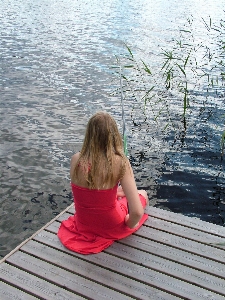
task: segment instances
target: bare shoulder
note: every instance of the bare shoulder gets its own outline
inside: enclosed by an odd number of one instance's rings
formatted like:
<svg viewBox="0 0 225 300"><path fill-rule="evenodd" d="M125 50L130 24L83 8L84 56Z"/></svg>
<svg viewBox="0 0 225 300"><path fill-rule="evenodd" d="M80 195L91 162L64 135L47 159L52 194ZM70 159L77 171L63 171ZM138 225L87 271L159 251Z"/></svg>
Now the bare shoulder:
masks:
<svg viewBox="0 0 225 300"><path fill-rule="evenodd" d="M74 154L71 158L71 160L77 161L78 160L80 156L80 152L78 152Z"/></svg>
<svg viewBox="0 0 225 300"><path fill-rule="evenodd" d="M70 168L70 175L71 179L73 178L74 170L78 160L80 156L80 155L79 151L78 153L76 153L71 157Z"/></svg>
<svg viewBox="0 0 225 300"><path fill-rule="evenodd" d="M74 154L71 158L71 168L73 166L74 168L80 156L80 152L78 152Z"/></svg>

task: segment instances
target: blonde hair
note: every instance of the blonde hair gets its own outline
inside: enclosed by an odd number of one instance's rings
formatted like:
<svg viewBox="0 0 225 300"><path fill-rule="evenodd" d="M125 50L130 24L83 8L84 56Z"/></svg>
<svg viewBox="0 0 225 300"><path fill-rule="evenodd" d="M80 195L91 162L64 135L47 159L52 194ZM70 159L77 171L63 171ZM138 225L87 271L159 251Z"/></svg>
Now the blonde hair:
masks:
<svg viewBox="0 0 225 300"><path fill-rule="evenodd" d="M86 132L82 148L80 152L80 156L74 170L73 177L79 185L80 180L79 175L82 169L88 187L92 189L98 189L106 187L112 187L124 176L127 159L125 155L124 155L122 139L115 121L107 112L98 112L91 117L87 125Z"/></svg>

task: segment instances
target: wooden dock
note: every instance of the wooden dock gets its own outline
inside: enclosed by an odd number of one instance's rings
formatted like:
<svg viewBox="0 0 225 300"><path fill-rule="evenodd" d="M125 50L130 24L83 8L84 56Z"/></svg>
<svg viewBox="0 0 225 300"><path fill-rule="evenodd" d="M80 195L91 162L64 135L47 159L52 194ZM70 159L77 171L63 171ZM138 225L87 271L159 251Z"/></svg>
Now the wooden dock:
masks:
<svg viewBox="0 0 225 300"><path fill-rule="evenodd" d="M202 299L225 299L225 227L215 225L153 207L148 208L149 219L135 234L115 243L103 252L92 255L82 255L69 251L60 242L56 234L61 220L66 219L74 210L72 205L44 227L10 253L0 263L0 300L24 299L51 299L55 300L62 299L119 299L191 299L195 300Z"/></svg>

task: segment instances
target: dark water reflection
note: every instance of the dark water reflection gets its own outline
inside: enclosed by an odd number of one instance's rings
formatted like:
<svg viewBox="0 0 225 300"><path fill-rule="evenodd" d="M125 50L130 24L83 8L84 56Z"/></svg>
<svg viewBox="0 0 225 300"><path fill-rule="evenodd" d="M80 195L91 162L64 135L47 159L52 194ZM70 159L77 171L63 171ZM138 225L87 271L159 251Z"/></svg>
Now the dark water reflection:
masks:
<svg viewBox="0 0 225 300"><path fill-rule="evenodd" d="M0 207L1 220L0 225L0 252L3 256L69 205L72 201L69 182L69 164L72 153L79 150L82 142L86 122L93 113L99 110L105 110L112 113L121 128L121 118L120 97L111 95L120 83L109 67L115 63L115 55L125 54L123 42L130 43L137 54L154 56L156 65L161 48L167 47L171 38L177 34L178 27L191 15L197 18L208 17L209 11L212 18L217 20L223 17L223 1L180 1L176 0L160 1L128 1L110 0L106 1L56 0L2 0L0 6L1 28L0 53L0 123L0 168L1 172ZM186 133L182 130L166 136L152 123L150 117L145 123L142 112L136 111L133 123L130 117L132 104L128 100L125 105L127 124L129 135L129 152L139 187L147 189L153 205L219 224L224 225L224 163L220 161L219 138L223 121L217 119L223 112L224 98L211 97L212 101L192 112L193 118L189 118Z"/></svg>

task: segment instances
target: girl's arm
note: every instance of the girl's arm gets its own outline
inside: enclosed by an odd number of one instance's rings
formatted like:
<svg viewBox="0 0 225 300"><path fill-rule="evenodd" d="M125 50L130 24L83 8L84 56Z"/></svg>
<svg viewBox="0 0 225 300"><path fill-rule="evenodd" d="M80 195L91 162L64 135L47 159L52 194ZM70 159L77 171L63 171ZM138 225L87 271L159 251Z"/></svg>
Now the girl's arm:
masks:
<svg viewBox="0 0 225 300"><path fill-rule="evenodd" d="M135 181L133 171L129 162L130 161L127 161L125 174L124 175L120 182L128 202L129 210L129 215L126 216L125 221L126 225L131 228L133 228L137 226L139 221L143 215L144 214L144 210L139 197L138 192Z"/></svg>

